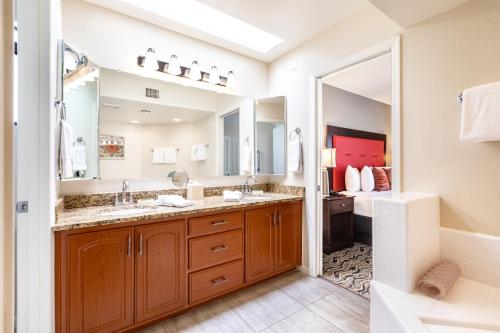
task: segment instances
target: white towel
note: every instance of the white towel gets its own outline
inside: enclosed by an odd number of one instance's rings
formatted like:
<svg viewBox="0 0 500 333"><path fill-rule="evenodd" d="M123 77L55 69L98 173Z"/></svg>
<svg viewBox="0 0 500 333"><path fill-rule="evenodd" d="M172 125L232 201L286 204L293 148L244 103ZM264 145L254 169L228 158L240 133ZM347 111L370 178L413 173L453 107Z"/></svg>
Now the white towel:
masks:
<svg viewBox="0 0 500 333"><path fill-rule="evenodd" d="M84 171L87 169L86 156L86 146L82 144L78 144L73 147L73 171Z"/></svg>
<svg viewBox="0 0 500 333"><path fill-rule="evenodd" d="M182 197L183 196L177 195L159 195L157 200L155 204L163 206L168 206L180 208L191 206L194 204L193 201L187 200Z"/></svg>
<svg viewBox="0 0 500 333"><path fill-rule="evenodd" d="M479 86L464 90L462 97L461 142L500 141L500 82L496 82Z"/></svg>
<svg viewBox="0 0 500 333"><path fill-rule="evenodd" d="M176 148L164 148L164 163L169 164L176 164L177 150Z"/></svg>
<svg viewBox="0 0 500 333"><path fill-rule="evenodd" d="M288 146L289 149L288 154L288 171L292 173L301 173L303 168L302 145L302 143L299 136L296 137L291 139Z"/></svg>
<svg viewBox="0 0 500 333"><path fill-rule="evenodd" d="M199 144L197 145L193 145L192 147L191 156L191 160L194 161L203 161L207 160L207 151L208 146L205 144Z"/></svg>
<svg viewBox="0 0 500 333"><path fill-rule="evenodd" d="M251 173L252 161L252 152L249 146L248 145L244 145L242 151L241 171L245 174L247 174Z"/></svg>
<svg viewBox="0 0 500 333"><path fill-rule="evenodd" d="M224 191L223 192L223 201L228 202L239 202L241 198L242 195L240 191L234 191L226 190Z"/></svg>
<svg viewBox="0 0 500 333"><path fill-rule="evenodd" d="M164 163L164 152L162 148L153 148L152 161L154 163L159 164Z"/></svg>
<svg viewBox="0 0 500 333"><path fill-rule="evenodd" d="M175 148L153 148L153 163L162 164L176 164L177 149Z"/></svg>
<svg viewBox="0 0 500 333"><path fill-rule="evenodd" d="M70 124L64 120L61 119L59 123L59 166L60 174L61 178L71 178L74 176L73 171L73 130Z"/></svg>

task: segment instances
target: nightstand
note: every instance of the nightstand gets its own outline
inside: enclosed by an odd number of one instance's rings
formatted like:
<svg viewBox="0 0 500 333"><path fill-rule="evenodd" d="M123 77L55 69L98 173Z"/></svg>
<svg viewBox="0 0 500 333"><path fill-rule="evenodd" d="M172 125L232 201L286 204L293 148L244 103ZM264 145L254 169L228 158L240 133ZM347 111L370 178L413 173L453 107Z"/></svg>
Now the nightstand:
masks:
<svg viewBox="0 0 500 333"><path fill-rule="evenodd" d="M325 197L323 200L323 253L329 254L332 252L353 246L354 242L354 224L353 219L354 197L350 196L342 196L338 197Z"/></svg>

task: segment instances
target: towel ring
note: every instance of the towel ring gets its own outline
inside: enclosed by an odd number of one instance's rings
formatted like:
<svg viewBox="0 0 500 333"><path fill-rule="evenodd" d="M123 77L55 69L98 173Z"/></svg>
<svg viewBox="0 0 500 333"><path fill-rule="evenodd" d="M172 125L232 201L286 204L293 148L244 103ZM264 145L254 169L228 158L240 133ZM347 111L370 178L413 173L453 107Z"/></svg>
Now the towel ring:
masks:
<svg viewBox="0 0 500 333"><path fill-rule="evenodd" d="M301 129L302 128L298 127L296 128L290 132L289 136L289 140L291 140L295 137L298 136L301 141L302 137L302 134Z"/></svg>

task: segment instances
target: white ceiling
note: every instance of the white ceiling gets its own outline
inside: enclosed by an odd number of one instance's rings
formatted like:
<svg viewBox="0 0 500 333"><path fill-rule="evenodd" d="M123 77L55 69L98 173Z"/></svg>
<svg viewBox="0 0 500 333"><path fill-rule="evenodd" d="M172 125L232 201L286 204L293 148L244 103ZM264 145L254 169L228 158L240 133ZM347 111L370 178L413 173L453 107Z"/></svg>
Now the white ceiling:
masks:
<svg viewBox="0 0 500 333"><path fill-rule="evenodd" d="M392 77L391 68L391 54L389 53L383 55L348 68L338 73L332 75L323 80L323 83L348 91L355 94L359 95L387 104L391 104Z"/></svg>
<svg viewBox="0 0 500 333"><path fill-rule="evenodd" d="M109 122L130 123L133 121L139 121L139 124L145 125L162 124L168 124L179 123L172 120L175 118L181 119L182 123L188 123L193 122L214 114L212 111L197 110L186 108L174 107L167 105L148 103L110 97L100 96L99 122ZM140 111L144 109L152 111L149 113ZM114 105L120 107L110 107L105 105Z"/></svg>
<svg viewBox="0 0 500 333"><path fill-rule="evenodd" d="M270 62L298 46L318 34L370 5L369 0L231 0L197 0L216 9L277 36L285 40L265 55L212 36L177 23L157 15L138 10L133 7L124 5L120 0L84 0L142 20L225 48L266 62Z"/></svg>
<svg viewBox="0 0 500 333"><path fill-rule="evenodd" d="M370 0L373 4L399 25L404 28L425 20L439 14L461 5L471 0Z"/></svg>

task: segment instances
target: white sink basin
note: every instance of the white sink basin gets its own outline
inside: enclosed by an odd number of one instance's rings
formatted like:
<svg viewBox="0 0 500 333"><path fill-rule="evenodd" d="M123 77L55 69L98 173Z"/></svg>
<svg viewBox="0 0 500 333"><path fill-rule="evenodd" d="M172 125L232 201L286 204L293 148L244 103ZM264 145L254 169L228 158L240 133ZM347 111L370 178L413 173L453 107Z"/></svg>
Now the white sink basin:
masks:
<svg viewBox="0 0 500 333"><path fill-rule="evenodd" d="M130 209L124 209L113 211L109 211L100 213L99 215L104 216L118 216L133 215L147 213L154 211L154 209L150 208L132 208Z"/></svg>

